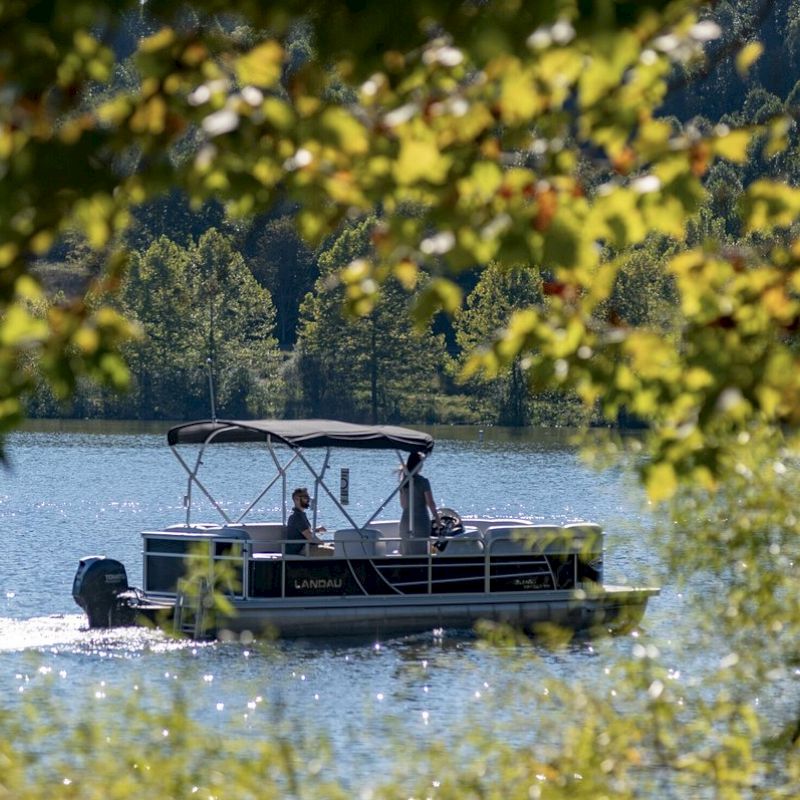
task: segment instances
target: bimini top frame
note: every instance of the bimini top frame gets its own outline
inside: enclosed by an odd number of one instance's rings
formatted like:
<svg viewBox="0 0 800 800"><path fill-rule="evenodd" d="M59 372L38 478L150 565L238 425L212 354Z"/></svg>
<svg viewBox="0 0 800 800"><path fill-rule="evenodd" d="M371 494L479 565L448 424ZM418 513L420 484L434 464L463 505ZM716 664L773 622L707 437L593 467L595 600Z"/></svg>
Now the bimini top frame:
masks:
<svg viewBox="0 0 800 800"><path fill-rule="evenodd" d="M210 420L186 423L172 428L167 432L167 441L174 455L188 475L188 487L184 502L186 509L186 525L190 524L192 486L196 485L208 499L228 524L241 522L244 518L278 480L282 481L283 508L282 523L286 522L286 476L288 467L299 458L314 478L316 486L322 488L355 529L367 527L383 509L399 490L399 486L381 505L364 525L358 526L324 482L331 448L345 448L394 450L402 464L401 453L417 452L427 456L432 450L435 442L429 434L397 426L370 426L331 420L312 420L260 420L244 421ZM236 520L232 520L197 477L205 449L211 443L266 443L276 467L277 474ZM318 472L302 453L305 448L323 448L327 450L322 468ZM201 445L194 466L190 466L176 448L182 444ZM284 445L290 449L290 457L284 465L279 459L274 445Z"/></svg>

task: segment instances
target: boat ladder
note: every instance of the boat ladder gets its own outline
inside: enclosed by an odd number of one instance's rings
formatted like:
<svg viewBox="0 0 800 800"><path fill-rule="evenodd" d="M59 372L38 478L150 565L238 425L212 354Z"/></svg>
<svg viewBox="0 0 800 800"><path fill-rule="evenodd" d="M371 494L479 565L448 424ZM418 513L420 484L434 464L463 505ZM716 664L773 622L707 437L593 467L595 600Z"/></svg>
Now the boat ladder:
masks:
<svg viewBox="0 0 800 800"><path fill-rule="evenodd" d="M177 634L188 636L195 640L208 638L210 632L206 629L207 613L213 603L213 594L209 583L204 577L197 582L193 583L184 579L179 579L173 619L173 631Z"/></svg>

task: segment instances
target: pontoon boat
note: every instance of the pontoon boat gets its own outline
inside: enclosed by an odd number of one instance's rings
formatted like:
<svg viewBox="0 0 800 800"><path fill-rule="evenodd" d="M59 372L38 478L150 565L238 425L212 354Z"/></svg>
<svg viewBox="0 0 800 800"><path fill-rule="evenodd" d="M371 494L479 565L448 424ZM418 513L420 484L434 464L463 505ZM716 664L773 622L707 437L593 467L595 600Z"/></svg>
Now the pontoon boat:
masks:
<svg viewBox="0 0 800 800"><path fill-rule="evenodd" d="M291 636L383 635L425 631L440 628L472 628L480 620L502 621L529 630L552 624L575 631L624 632L637 625L656 589L603 585L603 533L597 524L586 522L546 526L519 518L460 518L456 512L442 509L445 529L432 532L426 554L405 554L398 521L378 518L399 490L401 480L365 522L357 522L349 513L348 474L342 469L338 494L330 488L329 462L332 449L352 448L394 452L400 464L412 452L430 455L435 443L429 434L395 426L367 426L327 420L211 421L185 423L169 430L166 441L189 478L184 522L143 533L143 589L130 589L122 563L99 555L82 559L74 580L73 596L88 615L90 628L129 623L138 617L168 613L180 628L194 625L196 634L203 628L204 593L187 589L188 578L201 576L207 587L225 594L233 611L215 620L214 628ZM276 474L247 508L234 520L198 475L212 445L243 443L266 446ZM308 471L318 497L325 494L348 522L334 532L328 545L309 545L303 555L286 554L285 524L290 503L286 476L300 464ZM272 491L282 493L282 517L276 521L249 521L252 510ZM206 497L222 518L217 524L192 520L193 492Z"/></svg>

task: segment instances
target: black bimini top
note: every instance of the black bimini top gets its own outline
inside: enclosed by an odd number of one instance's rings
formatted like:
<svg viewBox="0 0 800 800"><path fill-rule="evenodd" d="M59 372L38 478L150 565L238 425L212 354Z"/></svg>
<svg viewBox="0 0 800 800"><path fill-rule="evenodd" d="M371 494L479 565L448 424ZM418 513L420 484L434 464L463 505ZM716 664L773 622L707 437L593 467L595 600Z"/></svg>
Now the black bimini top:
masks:
<svg viewBox="0 0 800 800"><path fill-rule="evenodd" d="M236 443L275 441L285 444L294 449L330 447L399 450L406 452L430 453L434 445L433 438L428 434L399 426L371 426L332 420L307 420L197 421L175 426L167 432L167 441L170 446L181 444Z"/></svg>

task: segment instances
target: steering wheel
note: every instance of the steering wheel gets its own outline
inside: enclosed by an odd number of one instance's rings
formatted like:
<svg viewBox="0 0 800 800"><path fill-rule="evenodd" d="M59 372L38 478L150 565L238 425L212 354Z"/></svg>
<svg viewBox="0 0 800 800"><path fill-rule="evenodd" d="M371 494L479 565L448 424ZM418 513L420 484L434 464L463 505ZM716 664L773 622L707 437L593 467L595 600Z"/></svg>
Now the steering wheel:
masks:
<svg viewBox="0 0 800 800"><path fill-rule="evenodd" d="M463 522L458 512L450 508L438 508L441 527L432 527L432 535L440 537L450 537L463 532Z"/></svg>

